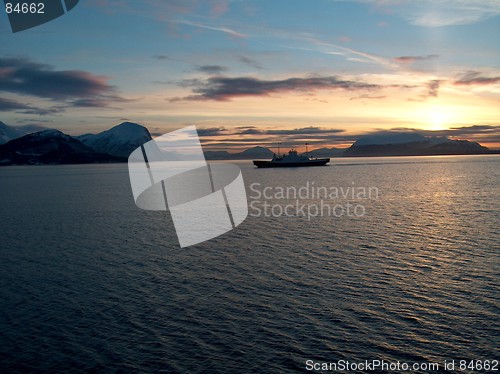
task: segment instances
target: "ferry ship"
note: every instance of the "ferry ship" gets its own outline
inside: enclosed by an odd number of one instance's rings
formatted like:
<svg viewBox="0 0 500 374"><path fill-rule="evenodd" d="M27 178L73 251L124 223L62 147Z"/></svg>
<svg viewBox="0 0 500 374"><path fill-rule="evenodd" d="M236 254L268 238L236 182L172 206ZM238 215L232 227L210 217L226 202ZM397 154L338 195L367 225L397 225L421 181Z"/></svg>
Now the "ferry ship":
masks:
<svg viewBox="0 0 500 374"><path fill-rule="evenodd" d="M272 160L253 160L253 164L259 168L291 167L325 166L330 160L330 158L317 158L311 157L304 155L299 155L295 149L291 149L287 154L282 155L278 155L274 154Z"/></svg>

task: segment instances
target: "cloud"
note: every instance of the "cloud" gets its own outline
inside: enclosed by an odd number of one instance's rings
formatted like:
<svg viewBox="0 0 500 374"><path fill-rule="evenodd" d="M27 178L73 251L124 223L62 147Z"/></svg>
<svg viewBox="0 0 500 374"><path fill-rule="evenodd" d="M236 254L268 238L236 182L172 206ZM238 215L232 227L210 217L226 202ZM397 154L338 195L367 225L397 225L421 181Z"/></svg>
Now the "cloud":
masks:
<svg viewBox="0 0 500 374"><path fill-rule="evenodd" d="M244 127L236 128L236 131L232 133L235 135L270 135L291 136L316 135L335 134L344 132L346 130L340 129L330 129L317 127L313 126L300 128L290 129L259 129L255 127Z"/></svg>
<svg viewBox="0 0 500 374"><path fill-rule="evenodd" d="M439 89L441 85L442 80L436 79L427 82L424 86L426 90L426 92L422 94L421 94L416 98L409 98L408 101L421 102L426 100L431 97L438 97L439 91Z"/></svg>
<svg viewBox="0 0 500 374"><path fill-rule="evenodd" d="M227 130L223 127L214 127L210 128L197 128L197 132L200 137L206 137L223 135Z"/></svg>
<svg viewBox="0 0 500 374"><path fill-rule="evenodd" d="M49 108L33 108L26 110L25 110L20 113L26 114L39 115L43 116L44 115L52 115L63 112L66 110L62 107L51 107Z"/></svg>
<svg viewBox="0 0 500 374"><path fill-rule="evenodd" d="M493 134L500 135L500 125L475 125L471 126L457 127L453 127L448 130L443 131L448 131L450 135L459 135L482 134Z"/></svg>
<svg viewBox="0 0 500 374"><path fill-rule="evenodd" d="M224 127L216 127L204 128L198 126L197 129L198 135L201 137L215 137L223 135L226 136L250 135L264 134L264 130L258 128L254 126L236 127L230 130Z"/></svg>
<svg viewBox="0 0 500 374"><path fill-rule="evenodd" d="M157 80L150 82L154 84L165 85L171 85L175 83L172 81L164 81Z"/></svg>
<svg viewBox="0 0 500 374"><path fill-rule="evenodd" d="M180 82L184 87L189 86L194 94L183 98L175 98L170 101L188 100L205 100L226 101L236 97L253 96L267 96L273 93L298 92L311 92L322 90L342 89L350 91L359 90L371 90L379 88L381 86L357 81L340 79L334 76L303 78L290 78L282 80L264 80L248 77L222 77L211 77L204 81L197 80L186 82Z"/></svg>
<svg viewBox="0 0 500 374"><path fill-rule="evenodd" d="M387 97L384 95L374 96L367 94L363 94L355 97L352 97L348 100L352 100L365 99L383 99Z"/></svg>
<svg viewBox="0 0 500 374"><path fill-rule="evenodd" d="M3 98L0 98L0 111L4 111L25 110L29 110L33 108L30 106L16 101Z"/></svg>
<svg viewBox="0 0 500 374"><path fill-rule="evenodd" d="M197 71L211 75L213 75L222 74L223 72L228 70L228 68L224 66L218 65L198 65L196 68Z"/></svg>
<svg viewBox="0 0 500 374"><path fill-rule="evenodd" d="M496 0L428 0L414 3L417 7L414 15L407 15L407 19L414 25L425 27L436 27L473 24L500 15L500 2Z"/></svg>
<svg viewBox="0 0 500 374"><path fill-rule="evenodd" d="M28 118L24 118L26 119L17 119L17 122L20 123L25 123L27 127L43 127L38 125L40 124L38 123L54 123L54 120L35 118L37 119Z"/></svg>
<svg viewBox="0 0 500 374"><path fill-rule="evenodd" d="M346 131L342 129L330 129L311 126L310 127L298 128L294 129L276 130L267 130L263 133L270 135L317 135L319 134L326 135L337 134Z"/></svg>
<svg viewBox="0 0 500 374"><path fill-rule="evenodd" d="M239 127L235 128L238 130L234 133L236 134L241 135L252 135L263 134L263 130L256 128L258 127L249 126L247 127Z"/></svg>
<svg viewBox="0 0 500 374"><path fill-rule="evenodd" d="M474 126L455 127L448 129L444 130L432 131L422 131L426 135L460 138L466 138L472 141L500 141L500 126L488 125L472 125Z"/></svg>
<svg viewBox="0 0 500 374"><path fill-rule="evenodd" d="M154 59L161 60L170 60L172 59L168 56L164 55L157 55L153 56Z"/></svg>
<svg viewBox="0 0 500 374"><path fill-rule="evenodd" d="M255 60L245 56L241 55L238 59L239 61L245 64L253 67L257 69L261 69L263 68L261 64Z"/></svg>
<svg viewBox="0 0 500 374"><path fill-rule="evenodd" d="M500 82L500 76L490 77L481 76L481 73L474 71L470 71L463 75L461 78L454 82L454 85L486 85L498 83Z"/></svg>
<svg viewBox="0 0 500 374"><path fill-rule="evenodd" d="M184 79L176 84L180 87L196 87L202 85L204 82L204 80L197 78L192 78L188 79Z"/></svg>
<svg viewBox="0 0 500 374"><path fill-rule="evenodd" d="M295 42L293 46L288 46L280 43L278 47L295 50L308 51L337 56L345 56L358 59L355 61L369 63L375 63L388 68L398 68L398 65L389 59L379 56L328 42L316 37L312 33L294 32L287 31L258 26L246 27L249 32L238 31L222 26L213 26L186 20L178 20L171 22L210 30L223 32L236 38L245 38L243 39L258 41L263 38L270 39L270 38L283 39L287 41L293 40L305 43L304 47L297 47ZM239 61L254 67L258 69L262 68L261 64L245 56L240 56Z"/></svg>
<svg viewBox="0 0 500 374"><path fill-rule="evenodd" d="M106 107L108 106L108 102L97 99L89 98L82 98L84 99L80 99L72 101L71 104L72 107L83 107L81 108L90 107L94 107L101 108Z"/></svg>
<svg viewBox="0 0 500 374"><path fill-rule="evenodd" d="M105 101L121 100L115 93L115 87L108 84L106 78L94 75L85 71L71 70L57 71L48 65L36 63L24 58L0 58L0 91L24 95L34 96L55 101L60 101L64 102L70 100L89 99Z"/></svg>
<svg viewBox="0 0 500 374"><path fill-rule="evenodd" d="M309 37L307 38L310 42L319 46L329 48L334 50L321 50L317 51L325 54L339 56L337 55L346 56L353 55L361 57L352 57L346 58L349 60L359 62L371 63L375 63L384 67L389 68L395 68L398 66L388 59L378 56L374 54L364 52L341 46L326 42L321 41L321 40Z"/></svg>
<svg viewBox="0 0 500 374"><path fill-rule="evenodd" d="M384 12L388 11L401 17L414 25L424 27L441 27L445 26L473 24L500 15L500 1L496 0L421 0L417 1L409 0L353 0L362 3L373 4ZM350 1L348 0L336 0L339 1Z"/></svg>
<svg viewBox="0 0 500 374"><path fill-rule="evenodd" d="M467 139L471 141L482 142L496 142L500 141L500 125L473 125L471 126L464 126L452 127L448 129L438 130L426 130L402 127L390 129L393 131L407 131L416 132L426 136L435 137L446 137L463 139Z"/></svg>
<svg viewBox="0 0 500 374"><path fill-rule="evenodd" d="M402 56L394 58L394 61L404 64L410 64L416 62L432 60L438 58L439 56L435 54L429 54L431 55L417 56Z"/></svg>
<svg viewBox="0 0 500 374"><path fill-rule="evenodd" d="M355 140L352 135L346 134L344 129L338 129L313 126L290 129L259 128L255 126L242 126L228 129L223 127L215 128L202 128L198 127L198 132L204 145L211 147L216 146L225 146L230 147L244 144L251 145L260 145L279 141L288 146L293 146L302 145L306 142L310 142L318 145L336 143L343 143Z"/></svg>
<svg viewBox="0 0 500 374"><path fill-rule="evenodd" d="M227 34L232 37L239 38L247 38L247 35L238 32L229 28L221 26L212 26L200 23L188 21L186 20L179 20L175 21L172 21L173 23L186 25L199 28L206 29L208 30L221 32Z"/></svg>
<svg viewBox="0 0 500 374"><path fill-rule="evenodd" d="M427 86L428 90L427 97L437 97L440 85L440 80L432 80L428 82Z"/></svg>
<svg viewBox="0 0 500 374"><path fill-rule="evenodd" d="M49 115L59 113L64 111L64 108L60 107L40 108L35 107L27 104L21 103L17 101L4 98L0 98L0 112L9 112L14 111L17 113L39 115Z"/></svg>

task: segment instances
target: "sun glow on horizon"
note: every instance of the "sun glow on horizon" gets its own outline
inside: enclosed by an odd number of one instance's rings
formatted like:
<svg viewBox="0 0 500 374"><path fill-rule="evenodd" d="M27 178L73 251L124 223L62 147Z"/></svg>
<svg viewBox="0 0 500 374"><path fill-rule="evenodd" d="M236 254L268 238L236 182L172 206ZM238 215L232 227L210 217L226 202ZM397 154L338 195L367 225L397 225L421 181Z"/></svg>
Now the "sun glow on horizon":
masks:
<svg viewBox="0 0 500 374"><path fill-rule="evenodd" d="M445 130L464 119L459 114L456 107L450 106L434 105L430 105L421 111L417 114L417 118L421 121L424 129L434 131Z"/></svg>
<svg viewBox="0 0 500 374"><path fill-rule="evenodd" d="M446 123L449 116L445 113L440 111L438 111L430 113L429 129L434 131L447 129Z"/></svg>

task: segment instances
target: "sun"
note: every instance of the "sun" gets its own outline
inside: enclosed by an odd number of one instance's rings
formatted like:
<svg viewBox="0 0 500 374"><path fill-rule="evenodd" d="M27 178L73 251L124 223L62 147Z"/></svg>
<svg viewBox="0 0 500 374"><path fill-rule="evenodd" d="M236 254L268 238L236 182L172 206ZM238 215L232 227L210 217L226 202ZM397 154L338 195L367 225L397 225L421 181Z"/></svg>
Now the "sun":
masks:
<svg viewBox="0 0 500 374"><path fill-rule="evenodd" d="M435 131L448 129L448 126L453 123L454 117L453 111L451 108L447 108L438 106L431 106L425 111L424 118L426 123L426 127L430 130Z"/></svg>
<svg viewBox="0 0 500 374"><path fill-rule="evenodd" d="M447 121L446 122L447 117L446 114L442 112L432 112L434 113L430 113L430 118L429 124L430 128L429 129L434 131L439 130L443 130L447 127L444 125Z"/></svg>

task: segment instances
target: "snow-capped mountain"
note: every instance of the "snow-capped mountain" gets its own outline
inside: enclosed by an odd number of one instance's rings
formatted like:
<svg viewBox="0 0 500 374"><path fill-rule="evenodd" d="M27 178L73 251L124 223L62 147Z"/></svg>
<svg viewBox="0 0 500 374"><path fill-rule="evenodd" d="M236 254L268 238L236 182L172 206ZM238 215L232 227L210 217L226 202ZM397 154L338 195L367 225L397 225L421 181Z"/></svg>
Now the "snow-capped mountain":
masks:
<svg viewBox="0 0 500 374"><path fill-rule="evenodd" d="M106 154L98 153L78 140L57 130L50 129L20 137L0 146L0 165L45 164L66 164L89 163L116 162L124 161L123 159Z"/></svg>
<svg viewBox="0 0 500 374"><path fill-rule="evenodd" d="M43 155L51 152L74 153L95 153L92 149L86 146L78 140L57 130L49 129L40 132L29 134L13 140L2 146L2 149L9 150L21 155Z"/></svg>
<svg viewBox="0 0 500 374"><path fill-rule="evenodd" d="M0 122L0 144L3 144L17 137L16 131L2 122Z"/></svg>
<svg viewBox="0 0 500 374"><path fill-rule="evenodd" d="M11 140L16 139L27 134L39 131L45 130L47 128L40 126L36 125L14 126L9 126L4 123L0 121L0 144L4 144Z"/></svg>
<svg viewBox="0 0 500 374"><path fill-rule="evenodd" d="M132 123L126 122L96 135L90 134L74 137L54 129L47 129L36 126L13 127L0 123L0 137L4 144L0 144L0 165L43 164L63 164L86 163L119 162L125 162L133 150L151 139L149 131L145 127ZM23 132L30 132L24 136ZM43 131L32 132L40 129Z"/></svg>
<svg viewBox="0 0 500 374"><path fill-rule="evenodd" d="M98 134L87 134L76 137L81 142L95 151L101 153L105 153L119 157L127 157L138 147L152 139L148 129L141 125L129 122L125 122L110 129Z"/></svg>

